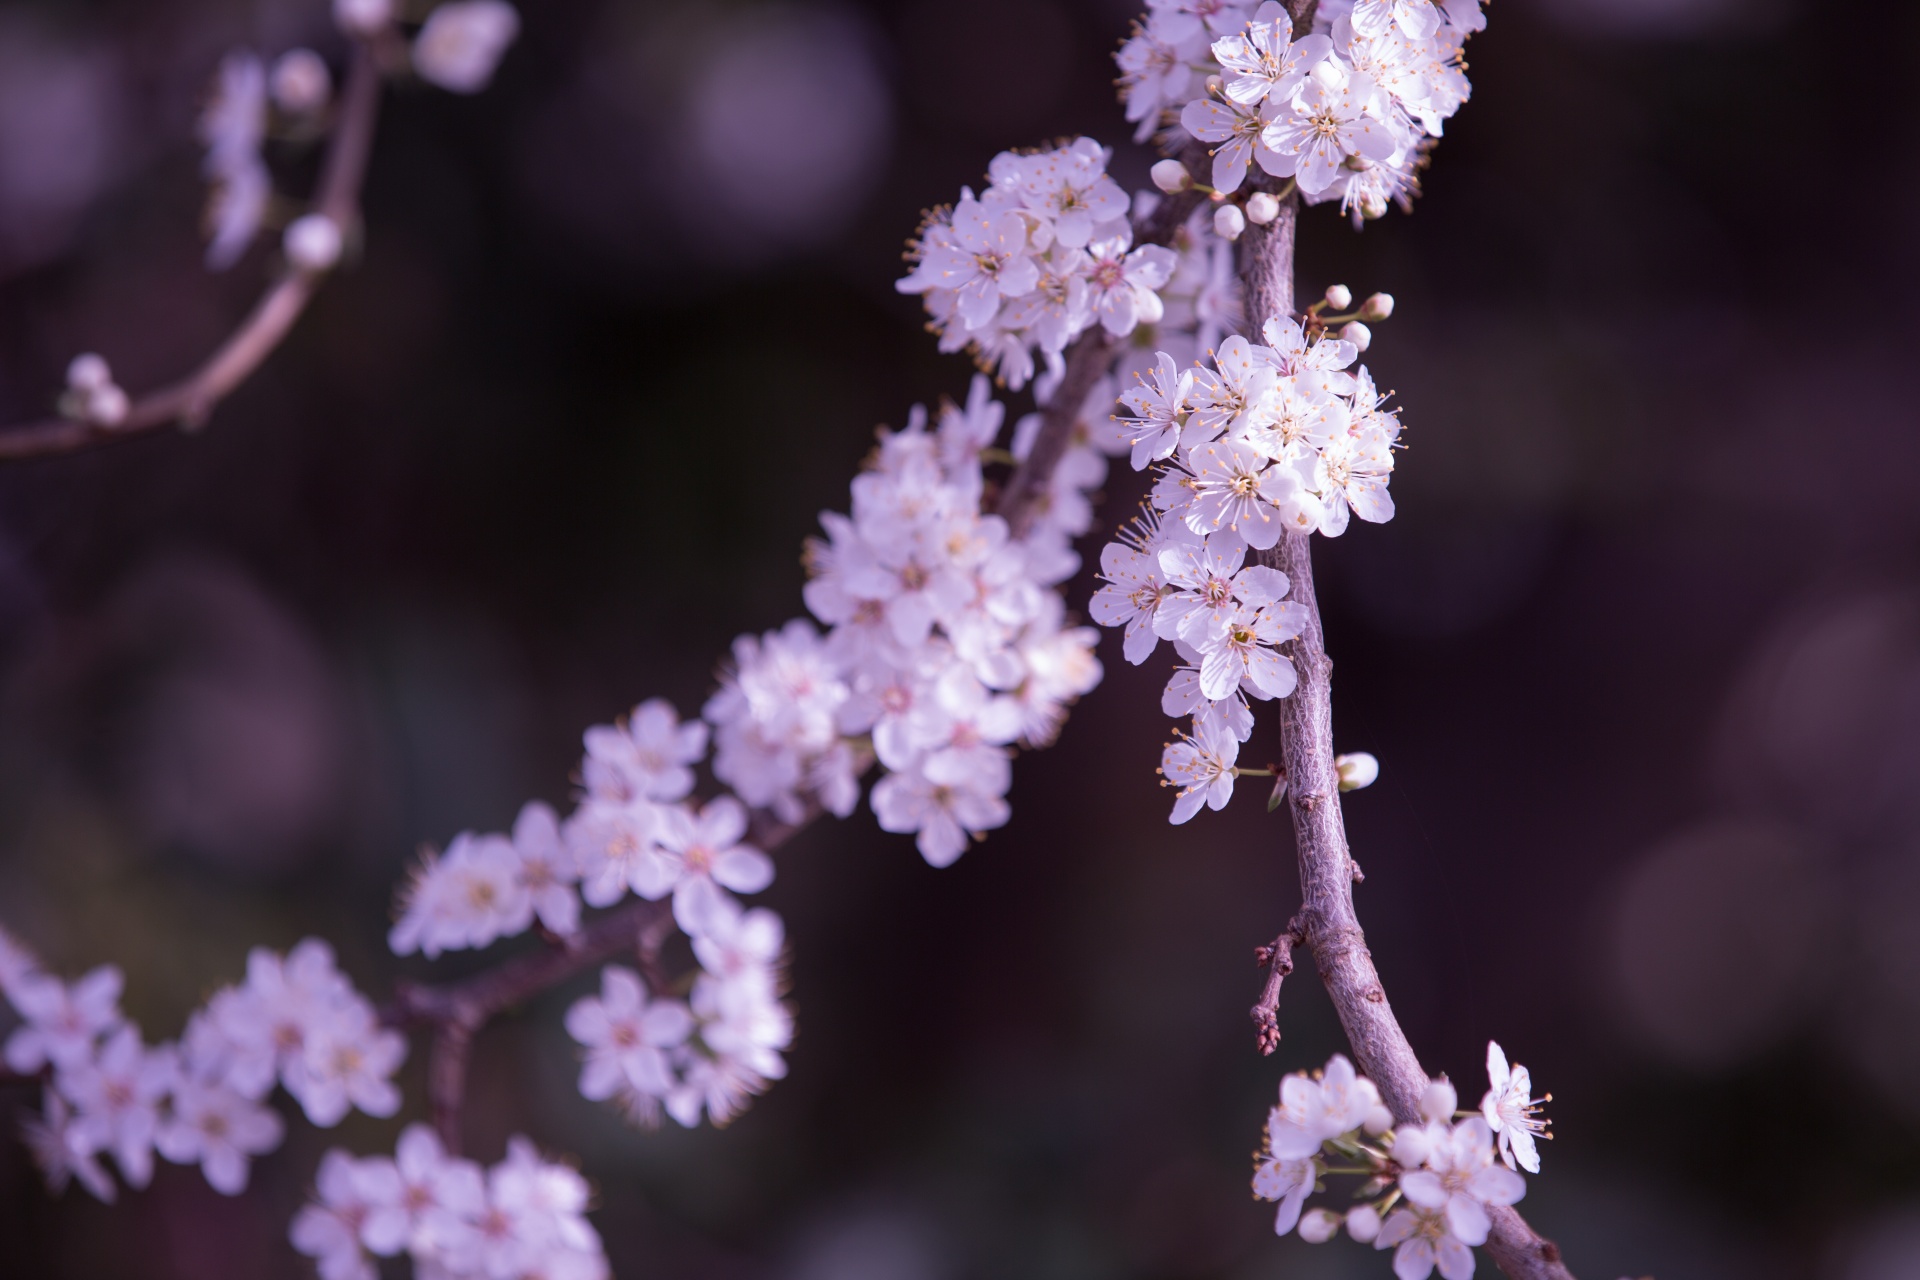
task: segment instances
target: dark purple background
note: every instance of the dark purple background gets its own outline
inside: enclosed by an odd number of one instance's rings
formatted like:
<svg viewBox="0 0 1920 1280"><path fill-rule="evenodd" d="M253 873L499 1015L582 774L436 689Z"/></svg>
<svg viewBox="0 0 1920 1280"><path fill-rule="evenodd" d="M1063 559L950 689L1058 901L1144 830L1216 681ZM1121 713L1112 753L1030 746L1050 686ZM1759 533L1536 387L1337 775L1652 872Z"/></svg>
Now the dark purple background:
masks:
<svg viewBox="0 0 1920 1280"><path fill-rule="evenodd" d="M1559 1132L1524 1207L1586 1277L1895 1279L1920 1274L1920 451L1915 402L1913 9L1779 0L1499 0L1471 50L1474 99L1451 124L1417 213L1353 231L1324 208L1304 221L1301 284L1397 294L1370 361L1405 407L1398 519L1320 546L1341 747L1378 753L1382 781L1347 802L1372 950L1416 1049L1477 1097L1488 1036L1533 1068ZM122 963L131 1013L158 1039L258 944L324 933L366 991L432 968L384 955L389 894L416 845L507 824L524 797L565 801L581 728L656 693L696 710L729 639L799 612L798 547L821 507L839 507L874 425L966 385L890 284L921 206L952 198L1002 148L1086 131L1114 144L1125 181L1143 178L1108 84L1129 8L1096 0L781 6L543 2L485 97L393 90L371 169L365 255L206 431L0 471L0 917L64 969ZM489 1160L516 1129L583 1158L618 1275L802 1280L1389 1275L1360 1245L1275 1243L1245 1179L1277 1078L1340 1047L1328 1003L1304 972L1287 986L1279 1055L1252 1052L1253 953L1297 904L1289 839L1252 784L1229 811L1170 829L1154 779L1164 662L1136 671L1105 645L1109 676L1052 749L1018 762L1012 824L942 873L861 816L795 840L767 899L787 916L800 1027L789 1078L728 1131L633 1133L573 1093L562 993L488 1031L478 1047L470 1147ZM0 417L39 415L74 351L100 349L135 389L185 370L238 319L267 267L262 249L225 278L200 269L193 105L225 48L313 42L338 61L319 0L0 4ZM358 1118L325 1135L299 1123L237 1201L175 1167L115 1208L45 1195L17 1144L0 1145L0 1233L7 1274L213 1278L309 1275L283 1239L323 1147L388 1145L397 1125ZM311 157L275 155L288 187L304 190ZM1116 473L1107 514L1130 508L1138 478Z"/></svg>

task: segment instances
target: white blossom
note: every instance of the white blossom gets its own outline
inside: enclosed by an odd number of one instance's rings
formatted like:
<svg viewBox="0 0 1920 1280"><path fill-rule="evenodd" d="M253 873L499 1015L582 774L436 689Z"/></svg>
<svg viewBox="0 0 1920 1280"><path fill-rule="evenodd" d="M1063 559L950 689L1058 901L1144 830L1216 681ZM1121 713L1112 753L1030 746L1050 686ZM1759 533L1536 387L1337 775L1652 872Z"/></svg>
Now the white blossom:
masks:
<svg viewBox="0 0 1920 1280"><path fill-rule="evenodd" d="M1381 1105L1380 1095L1371 1081L1359 1076L1346 1056L1335 1054L1317 1077L1297 1072L1282 1080L1279 1105L1270 1112L1267 1128L1267 1144L1276 1159L1300 1159L1318 1154L1323 1143L1364 1126L1370 1112Z"/></svg>
<svg viewBox="0 0 1920 1280"><path fill-rule="evenodd" d="M1443 1121L1428 1123L1424 1167L1401 1173L1400 1188L1413 1205L1444 1213L1450 1233L1465 1245L1484 1244L1492 1224L1485 1207L1511 1205L1523 1197L1525 1188L1521 1175L1496 1163L1491 1128L1477 1115L1449 1128Z"/></svg>
<svg viewBox="0 0 1920 1280"><path fill-rule="evenodd" d="M1260 1199L1278 1202L1274 1228L1277 1235L1284 1235L1293 1230L1300 1219L1302 1205L1313 1190L1322 1169L1315 1160L1308 1158L1283 1159L1266 1155L1257 1162L1252 1184L1254 1194Z"/></svg>
<svg viewBox="0 0 1920 1280"><path fill-rule="evenodd" d="M1216 811L1223 808L1231 799L1240 740L1231 730L1217 720L1197 720L1193 735L1183 735L1164 749L1160 768L1165 784L1178 788L1170 822L1181 825L1191 818L1203 804Z"/></svg>
<svg viewBox="0 0 1920 1280"><path fill-rule="evenodd" d="M73 1115L66 1100L49 1087L44 1093L42 1111L38 1116L27 1116L22 1123L22 1136L50 1189L58 1194L75 1178L100 1201L111 1203L117 1198L117 1188L97 1158L99 1147L85 1139L75 1127Z"/></svg>
<svg viewBox="0 0 1920 1280"><path fill-rule="evenodd" d="M1396 1209L1386 1217L1373 1241L1375 1249L1394 1248L1393 1269L1398 1280L1426 1280L1437 1266L1444 1280L1470 1280L1474 1270L1472 1250L1449 1231L1445 1215L1430 1209L1409 1206Z"/></svg>
<svg viewBox="0 0 1920 1280"><path fill-rule="evenodd" d="M502 0L446 0L433 10L412 44L412 58L415 71L424 81L457 93L477 93L488 85L503 55L519 33L520 21L516 8Z"/></svg>
<svg viewBox="0 0 1920 1280"><path fill-rule="evenodd" d="M174 1163L198 1163L210 1186L225 1195L238 1195L247 1185L250 1159L278 1147L285 1128L276 1113L225 1084L184 1077L173 1088L171 1114L156 1131L156 1144L161 1154Z"/></svg>
<svg viewBox="0 0 1920 1280"><path fill-rule="evenodd" d="M601 995L583 997L570 1008L566 1017L567 1031L588 1050L579 1083L580 1092L590 1100L603 1101L626 1089L654 1098L664 1097L677 1083L668 1051L685 1042L694 1025L686 1005L674 1000L649 1000L644 983L633 970L611 965L602 971Z"/></svg>
<svg viewBox="0 0 1920 1280"><path fill-rule="evenodd" d="M1544 1134L1550 1122L1540 1116L1540 1104L1551 1099L1551 1094L1539 1099L1531 1097L1531 1078L1527 1068L1517 1063L1510 1066L1504 1052L1497 1042L1489 1041L1487 1060L1490 1087L1481 1104L1481 1110L1487 1124L1497 1136L1500 1153L1508 1168L1519 1167L1537 1175L1541 1169L1535 1137Z"/></svg>
<svg viewBox="0 0 1920 1280"><path fill-rule="evenodd" d="M212 270L224 270L237 262L257 233L271 195L272 181L259 151L266 131L268 91L266 70L256 54L236 51L222 60L213 93L199 120L199 136L206 149L202 170L212 185L208 216L210 239L205 261Z"/></svg>
<svg viewBox="0 0 1920 1280"><path fill-rule="evenodd" d="M124 978L117 966L101 966L70 985L50 975L33 971L22 972L7 986L6 995L25 1023L9 1036L4 1051L5 1063L15 1072L29 1075L48 1065L64 1071L90 1062L97 1042L120 1026L121 1017L118 1005Z"/></svg>
<svg viewBox="0 0 1920 1280"><path fill-rule="evenodd" d="M56 1087L75 1107L70 1140L89 1152L110 1151L124 1179L133 1187L145 1187L151 1178L153 1145L162 1109L173 1087L177 1069L171 1050L146 1048L134 1026L122 1023L91 1058L58 1073Z"/></svg>

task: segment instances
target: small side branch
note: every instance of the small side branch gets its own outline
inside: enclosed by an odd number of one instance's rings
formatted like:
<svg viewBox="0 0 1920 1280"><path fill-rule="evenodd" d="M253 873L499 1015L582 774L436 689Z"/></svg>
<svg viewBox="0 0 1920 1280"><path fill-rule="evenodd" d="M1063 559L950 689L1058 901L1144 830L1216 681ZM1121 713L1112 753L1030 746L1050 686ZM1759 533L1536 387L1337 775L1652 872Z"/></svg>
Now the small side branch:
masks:
<svg viewBox="0 0 1920 1280"><path fill-rule="evenodd" d="M1256 1027L1258 1047L1263 1055L1270 1055L1277 1050L1281 1037L1277 1021L1278 1006L1282 982L1293 970L1292 949L1305 941L1304 921L1297 915L1284 931L1269 944L1256 948L1256 962L1268 968L1268 975L1259 1000L1249 1013Z"/></svg>
<svg viewBox="0 0 1920 1280"><path fill-rule="evenodd" d="M140 397L131 404L124 419L112 426L63 417L0 430L0 462L67 454L145 434L173 424L192 430L204 424L218 403L252 375L285 338L310 302L324 274L288 266L262 297L236 331L199 368L183 380ZM378 114L381 79L376 53L367 43L356 43L314 205L345 233L358 221L360 197Z"/></svg>

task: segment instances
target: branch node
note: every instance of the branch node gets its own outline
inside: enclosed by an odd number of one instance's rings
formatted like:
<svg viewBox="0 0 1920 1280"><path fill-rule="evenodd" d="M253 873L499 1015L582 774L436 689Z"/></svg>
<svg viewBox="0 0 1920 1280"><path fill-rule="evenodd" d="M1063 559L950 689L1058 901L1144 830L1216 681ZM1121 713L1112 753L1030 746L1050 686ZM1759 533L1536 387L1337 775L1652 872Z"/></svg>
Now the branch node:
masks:
<svg viewBox="0 0 1920 1280"><path fill-rule="evenodd" d="M1269 1056L1277 1050L1281 1037L1277 1021L1278 1001L1283 980L1294 968L1292 956L1293 948L1305 941L1305 927L1303 917L1297 915L1272 942L1255 948L1256 963L1268 968L1268 976L1259 1001L1249 1012L1256 1027L1256 1042L1260 1052Z"/></svg>

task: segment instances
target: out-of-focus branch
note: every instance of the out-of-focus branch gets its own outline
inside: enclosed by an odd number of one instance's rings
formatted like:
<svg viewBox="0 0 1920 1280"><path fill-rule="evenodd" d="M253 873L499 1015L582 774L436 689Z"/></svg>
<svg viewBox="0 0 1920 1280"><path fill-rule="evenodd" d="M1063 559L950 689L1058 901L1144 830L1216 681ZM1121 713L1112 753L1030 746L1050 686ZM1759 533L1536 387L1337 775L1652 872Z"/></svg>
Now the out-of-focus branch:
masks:
<svg viewBox="0 0 1920 1280"><path fill-rule="evenodd" d="M249 377L285 338L310 301L325 273L287 265L232 336L187 378L135 399L122 420L112 426L65 417L0 430L0 461L62 455L141 435L175 423L190 431L203 425L217 404ZM356 42L313 207L346 233L358 220L360 198L378 112L382 76L374 48L365 42Z"/></svg>
<svg viewBox="0 0 1920 1280"><path fill-rule="evenodd" d="M1282 747L1301 883L1300 938L1309 945L1360 1068L1376 1084L1398 1123L1419 1124L1421 1100L1429 1080L1392 1010L1368 950L1352 898L1356 877L1342 818L1331 720L1331 671L1313 577L1310 535L1287 531L1261 561L1288 575L1289 599L1305 611L1306 626L1287 648L1299 682L1291 695L1279 701ZM1248 325L1273 316L1295 314L1293 287L1298 195L1283 198L1279 216L1267 226L1249 225L1240 240L1240 264ZM1513 1208L1496 1208L1487 1248L1498 1267L1514 1280L1574 1280L1554 1244L1536 1234Z"/></svg>

